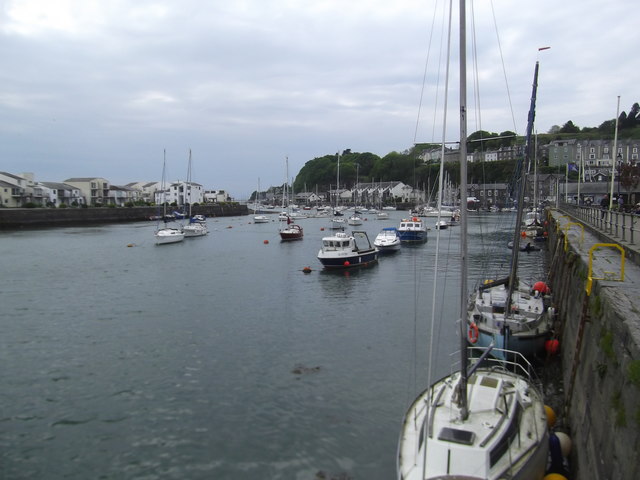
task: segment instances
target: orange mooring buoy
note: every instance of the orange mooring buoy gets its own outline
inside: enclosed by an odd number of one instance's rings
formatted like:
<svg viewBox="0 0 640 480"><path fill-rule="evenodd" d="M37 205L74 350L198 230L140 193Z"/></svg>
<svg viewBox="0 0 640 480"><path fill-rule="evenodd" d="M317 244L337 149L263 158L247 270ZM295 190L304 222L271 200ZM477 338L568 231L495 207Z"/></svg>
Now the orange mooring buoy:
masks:
<svg viewBox="0 0 640 480"><path fill-rule="evenodd" d="M302 269L303 273L307 274L312 272L312 269L308 266L307 266Z"/></svg>
<svg viewBox="0 0 640 480"><path fill-rule="evenodd" d="M265 239L263 242L265 245L270 243L269 242L269 241Z"/></svg>

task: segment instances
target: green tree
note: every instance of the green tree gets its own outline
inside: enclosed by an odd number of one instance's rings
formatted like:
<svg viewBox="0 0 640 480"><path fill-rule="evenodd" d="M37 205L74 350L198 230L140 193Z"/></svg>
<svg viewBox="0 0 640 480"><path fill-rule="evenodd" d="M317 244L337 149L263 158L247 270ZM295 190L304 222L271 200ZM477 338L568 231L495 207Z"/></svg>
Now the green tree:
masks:
<svg viewBox="0 0 640 480"><path fill-rule="evenodd" d="M575 133L579 133L580 131L579 127L578 127L570 120L566 122L560 130L559 133L571 133L571 134Z"/></svg>

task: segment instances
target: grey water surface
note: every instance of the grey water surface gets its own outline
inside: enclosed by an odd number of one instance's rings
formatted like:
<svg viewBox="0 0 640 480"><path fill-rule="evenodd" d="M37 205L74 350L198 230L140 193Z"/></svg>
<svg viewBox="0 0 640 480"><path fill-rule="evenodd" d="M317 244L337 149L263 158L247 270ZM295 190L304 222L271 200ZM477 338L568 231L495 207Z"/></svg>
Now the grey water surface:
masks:
<svg viewBox="0 0 640 480"><path fill-rule="evenodd" d="M300 219L305 231L304 241L280 243L277 222L254 225L249 217L209 218L210 235L160 247L153 243L154 223L144 223L0 232L0 253L3 283L0 287L0 479L301 479L395 479L395 454L402 416L415 395L426 386L429 364L434 379L449 373L457 340L459 227L441 231L438 261L434 355L429 361L429 342L437 230L430 230L428 242L382 258L372 267L344 272L324 272L316 258L322 236L329 234L327 219ZM469 232L473 279L485 277L487 264L507 272L512 214L471 216ZM405 212L393 212L391 219L382 221L370 216L363 226L371 240L384 226L396 226ZM528 257L532 265L538 265L540 252Z"/></svg>

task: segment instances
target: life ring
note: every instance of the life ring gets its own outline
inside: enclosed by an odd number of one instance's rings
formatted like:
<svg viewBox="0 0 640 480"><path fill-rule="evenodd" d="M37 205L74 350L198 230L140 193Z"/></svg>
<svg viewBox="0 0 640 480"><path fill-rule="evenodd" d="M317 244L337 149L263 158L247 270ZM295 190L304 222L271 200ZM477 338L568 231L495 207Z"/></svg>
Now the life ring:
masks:
<svg viewBox="0 0 640 480"><path fill-rule="evenodd" d="M468 334L468 338L470 342L470 343L474 344L478 341L479 335L479 331L478 327L475 322L473 322L469 325Z"/></svg>

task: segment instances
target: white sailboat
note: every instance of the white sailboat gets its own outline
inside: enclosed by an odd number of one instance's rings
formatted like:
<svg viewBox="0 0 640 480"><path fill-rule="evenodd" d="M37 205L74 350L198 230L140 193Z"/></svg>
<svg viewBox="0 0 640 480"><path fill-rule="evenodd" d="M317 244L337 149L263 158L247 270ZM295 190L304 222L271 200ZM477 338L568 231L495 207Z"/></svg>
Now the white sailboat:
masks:
<svg viewBox="0 0 640 480"><path fill-rule="evenodd" d="M260 194L260 180L258 177L258 185L256 193L256 197L254 200L254 210L253 223L269 223L270 219L266 215L258 213L258 209Z"/></svg>
<svg viewBox="0 0 640 480"><path fill-rule="evenodd" d="M514 350L527 357L532 357L544 351L545 342L550 338L556 311L550 306L550 290L544 282L540 281L530 285L520 280L518 276L518 259L521 251L534 251L530 244L520 249L521 229L524 209L525 180L527 176L523 173L520 178L518 194L518 207L512 244L511 267L508 276L498 280L485 282L478 287L472 298L472 303L467 320L469 329L469 342L485 347L493 344L500 349L495 350L494 355L503 355L502 351ZM536 62L534 74L533 87L526 138L524 165L520 166L520 171L525 172L531 157L531 138L534 122L539 62Z"/></svg>
<svg viewBox="0 0 640 480"><path fill-rule="evenodd" d="M337 175L336 194L336 198L334 208L332 209L332 213L331 224L330 228L336 230L344 230L346 223L339 205L340 193L339 184L340 186L340 155L338 152L337 163Z"/></svg>
<svg viewBox="0 0 640 480"><path fill-rule="evenodd" d="M163 166L161 184L161 202L163 206L163 214L161 219L165 225L161 228L159 222L158 222L155 233L155 243L158 245L177 243L184 240L184 233L181 229L170 227L168 225L166 193L166 149L163 155Z"/></svg>
<svg viewBox="0 0 640 480"><path fill-rule="evenodd" d="M480 358L473 363L466 340L466 322L460 320L467 310L467 221L468 213L463 202L460 223L460 282L458 322L460 329L460 357L459 370L435 382L417 396L404 417L398 448L398 480L418 480L453 479L459 480L500 479L539 480L543 477L547 461L548 447L547 421L541 393L531 379L527 363L508 362L488 356L490 348L484 350ZM460 190L463 199L467 190L466 64L465 0L460 0Z"/></svg>
<svg viewBox="0 0 640 480"><path fill-rule="evenodd" d="M288 156L286 159L286 173L283 197L283 212L279 217L281 221L281 226L279 232L282 241L302 240L304 235L303 227L295 223L292 217L291 212L288 195Z"/></svg>
<svg viewBox="0 0 640 480"><path fill-rule="evenodd" d="M191 169L192 163L191 150L190 148L189 153L188 169L186 185L186 189L184 197L189 206L189 210L188 217L189 223L183 226L182 230L183 230L185 238L204 236L208 234L208 229L206 223L206 221L201 218L196 218L192 216L192 205L193 201L192 196L192 184L191 179L192 173Z"/></svg>

